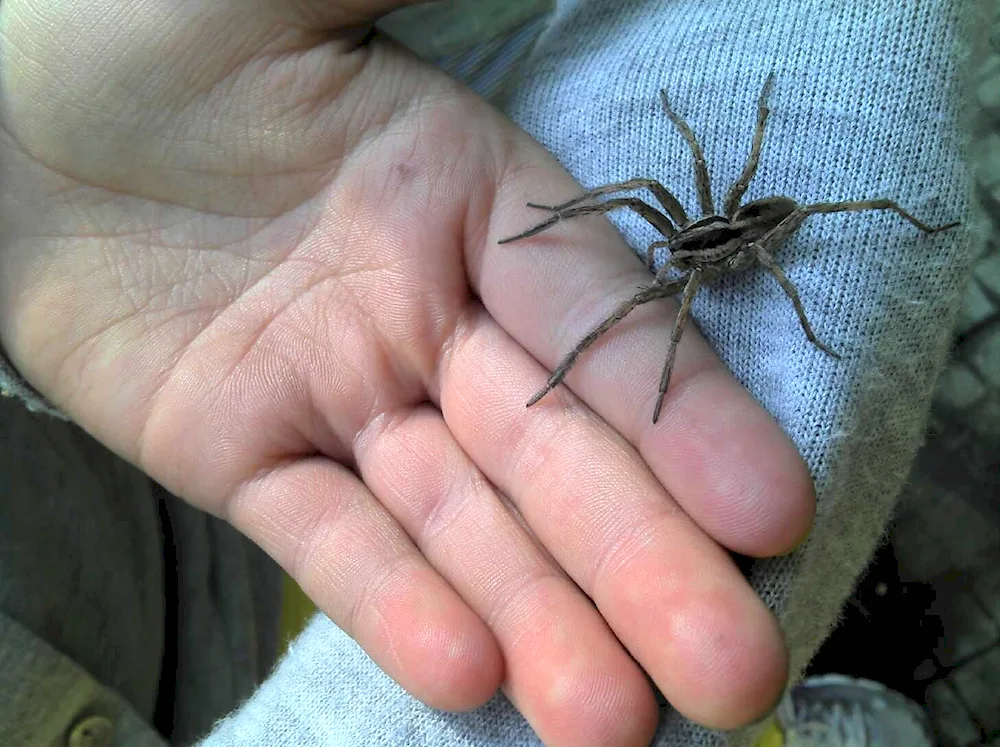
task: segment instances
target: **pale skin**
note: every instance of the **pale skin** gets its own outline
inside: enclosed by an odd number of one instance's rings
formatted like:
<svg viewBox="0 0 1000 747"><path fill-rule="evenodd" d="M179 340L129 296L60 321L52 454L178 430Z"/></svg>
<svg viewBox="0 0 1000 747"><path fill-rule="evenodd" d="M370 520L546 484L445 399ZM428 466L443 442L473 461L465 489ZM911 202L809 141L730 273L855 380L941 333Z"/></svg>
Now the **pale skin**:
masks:
<svg viewBox="0 0 1000 747"><path fill-rule="evenodd" d="M358 48L364 25L394 3L313 1L3 0L0 13L3 132L0 136L0 333L11 360L42 393L105 444L194 505L228 520L287 568L316 603L410 693L436 708L477 708L501 686L546 744L556 745L648 744L658 715L644 669L678 710L707 725L729 729L760 717L774 704L786 679L787 657L777 623L745 581L725 550L756 556L781 555L803 542L813 519L814 499L809 473L787 437L739 385L692 328L682 340L659 424L649 418L676 303L651 302L594 345L546 401L524 408L568 347L651 276L603 217L583 219L523 243L497 245L536 217L524 204L582 190L539 145L475 95L383 39Z"/></svg>

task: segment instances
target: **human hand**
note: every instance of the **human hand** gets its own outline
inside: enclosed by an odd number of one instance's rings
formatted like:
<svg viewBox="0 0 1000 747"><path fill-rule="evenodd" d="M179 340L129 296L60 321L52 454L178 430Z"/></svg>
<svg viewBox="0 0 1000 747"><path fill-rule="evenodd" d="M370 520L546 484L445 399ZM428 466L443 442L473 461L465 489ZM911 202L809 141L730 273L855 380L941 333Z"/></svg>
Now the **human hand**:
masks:
<svg viewBox="0 0 1000 747"><path fill-rule="evenodd" d="M385 40L359 47L365 22L392 4L269 1L251 12L233 0L193 3L10 0L1 6L3 101L1 338L14 363L46 396L110 447L195 505L229 520L285 566L322 609L411 694L440 709L476 708L500 685L542 738L550 744L637 744L649 741L657 711L643 668L680 712L714 727L739 726L771 706L785 681L786 657L776 624L722 547L758 557L788 550L804 538L814 512L809 475L789 441L692 331L683 341L660 423L649 423L673 304L651 304L595 346L558 391L528 410L523 405L581 334L649 274L606 221L582 221L516 245L496 245L536 218L524 205L581 189L538 145L486 103Z"/></svg>

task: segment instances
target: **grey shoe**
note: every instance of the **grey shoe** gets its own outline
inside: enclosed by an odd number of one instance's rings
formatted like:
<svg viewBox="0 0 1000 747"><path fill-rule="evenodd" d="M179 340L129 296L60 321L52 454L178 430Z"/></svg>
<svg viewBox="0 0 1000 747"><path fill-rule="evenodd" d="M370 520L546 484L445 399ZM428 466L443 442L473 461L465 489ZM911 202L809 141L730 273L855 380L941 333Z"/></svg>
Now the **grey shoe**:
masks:
<svg viewBox="0 0 1000 747"><path fill-rule="evenodd" d="M911 700L875 682L838 675L823 675L809 678L786 694L775 714L775 720L784 736L784 747L934 747L935 741L930 721L926 713Z"/></svg>

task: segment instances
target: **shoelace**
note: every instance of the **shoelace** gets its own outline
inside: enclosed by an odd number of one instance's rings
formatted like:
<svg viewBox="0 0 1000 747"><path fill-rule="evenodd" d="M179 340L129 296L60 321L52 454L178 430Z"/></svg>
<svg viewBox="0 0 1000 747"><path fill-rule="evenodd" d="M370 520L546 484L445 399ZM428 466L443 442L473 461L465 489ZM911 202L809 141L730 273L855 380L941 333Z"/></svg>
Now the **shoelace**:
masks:
<svg viewBox="0 0 1000 747"><path fill-rule="evenodd" d="M782 722L792 725L785 728L784 741L785 747L882 747L882 741L878 736L878 728L870 711L856 703L795 704L789 699L781 706L785 712Z"/></svg>

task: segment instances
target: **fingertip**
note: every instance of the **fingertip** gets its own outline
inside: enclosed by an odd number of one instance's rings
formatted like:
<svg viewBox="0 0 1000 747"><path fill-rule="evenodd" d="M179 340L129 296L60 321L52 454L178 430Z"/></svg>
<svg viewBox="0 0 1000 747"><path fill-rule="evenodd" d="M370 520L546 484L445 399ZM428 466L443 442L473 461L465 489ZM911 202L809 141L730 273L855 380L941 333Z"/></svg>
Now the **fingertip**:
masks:
<svg viewBox="0 0 1000 747"><path fill-rule="evenodd" d="M816 503L813 481L806 464L794 444L767 411L721 365L705 367L681 383L643 450L667 489L704 530L729 550L752 557L770 557L791 552L807 539L815 517Z"/></svg>
<svg viewBox="0 0 1000 747"><path fill-rule="evenodd" d="M806 542L811 532L816 513L816 496L814 482L808 466L793 442L765 410L757 409L761 420L759 437L754 448L759 449L760 465L756 464L748 470L745 503L749 511L759 514L760 520L754 524L755 531L747 532L742 541L735 541L730 549L753 557L764 558L788 554Z"/></svg>
<svg viewBox="0 0 1000 747"><path fill-rule="evenodd" d="M434 709L456 712L470 711L480 707L490 700L501 686L503 678L503 659L499 648L491 632L477 618L453 624L436 636L434 630L415 642L414 663L412 670L415 692L421 701Z"/></svg>
<svg viewBox="0 0 1000 747"><path fill-rule="evenodd" d="M483 622L450 588L433 588L445 583L436 579L426 584L422 593L415 589L386 600L383 605L373 605L367 620L358 621L358 641L388 675L413 696L432 708L448 711L468 711L482 706L495 694L503 680L503 659L497 640Z"/></svg>
<svg viewBox="0 0 1000 747"><path fill-rule="evenodd" d="M742 518L735 514L731 520L735 529L739 529L738 521L743 520L742 531L738 531L724 543L731 550L751 557L766 558L789 554L804 544L810 535L816 515L816 494L813 480L807 465L794 444L766 412L760 410L762 422L756 439L751 448L757 452L757 463L748 465L742 477L742 486L733 486L739 492L734 503L734 511L742 511Z"/></svg>
<svg viewBox="0 0 1000 747"><path fill-rule="evenodd" d="M570 669L548 679L545 690L537 693L532 703L518 703L519 710L528 715L534 729L546 745L573 747L603 747L608 744L623 747L648 747L658 724L658 707L649 684L638 668L630 662L628 673L619 667L586 672Z"/></svg>
<svg viewBox="0 0 1000 747"><path fill-rule="evenodd" d="M543 743L555 747L602 747L606 745L648 747L655 731L658 718L657 704L648 680L633 658L625 651L589 601L579 598L574 590L560 583L544 585L521 597L516 606L507 612L508 619L520 621L516 638L506 650L510 663L504 690ZM534 624L524 626L528 613ZM548 609L556 613L537 614Z"/></svg>
<svg viewBox="0 0 1000 747"><path fill-rule="evenodd" d="M783 693L788 677L789 660L782 633L776 619L764 605L747 589L746 593L720 592L692 596L689 603L672 614L668 638L671 651L671 672L660 688L673 707L690 719L711 729L728 730L749 725L769 713Z"/></svg>
<svg viewBox="0 0 1000 747"><path fill-rule="evenodd" d="M459 712L475 710L488 702L501 686L503 677L503 662L501 653L493 637L485 627L476 627L449 636L442 641L442 645L428 648L425 652L426 661L433 663L421 673L421 689L427 695L420 699L431 707L446 711Z"/></svg>
<svg viewBox="0 0 1000 747"><path fill-rule="evenodd" d="M789 441L790 447L794 452L794 460L790 460L790 485L784 507L785 525L773 538L771 546L763 545L766 553L757 557L771 557L790 554L804 545L808 540L815 522L817 508L815 486L807 465Z"/></svg>

